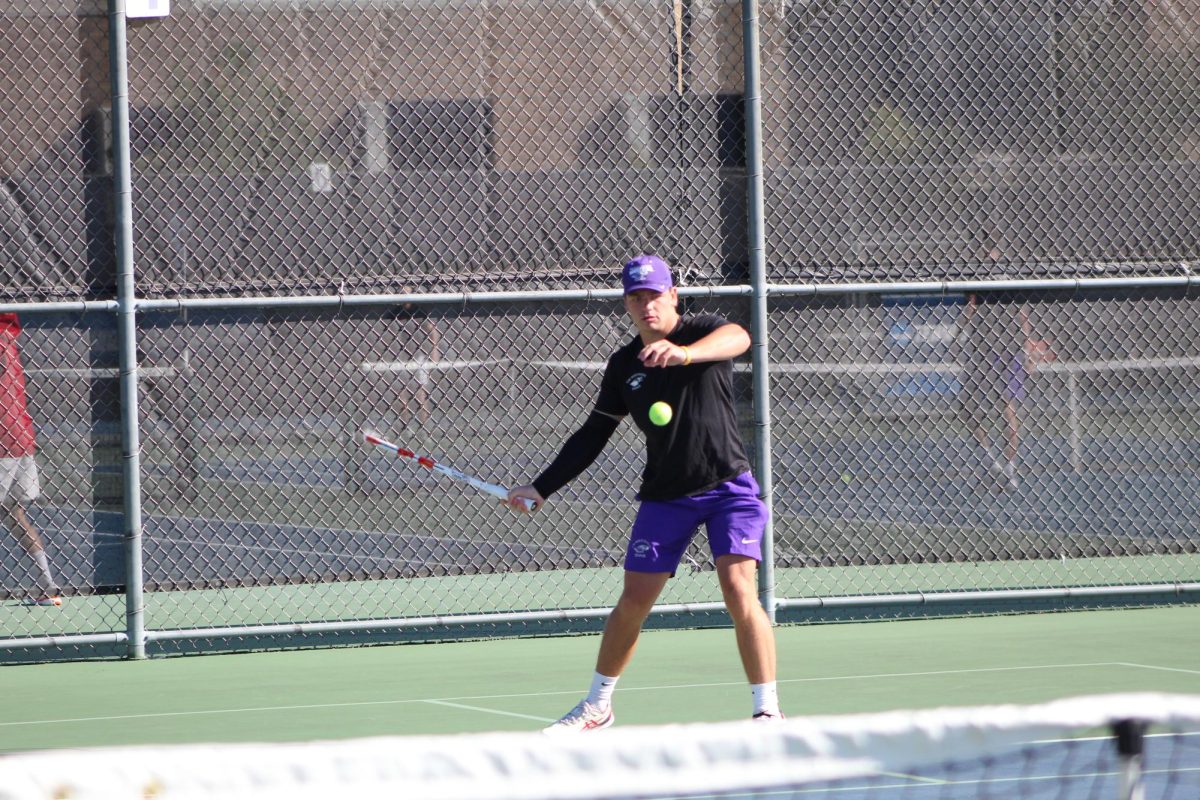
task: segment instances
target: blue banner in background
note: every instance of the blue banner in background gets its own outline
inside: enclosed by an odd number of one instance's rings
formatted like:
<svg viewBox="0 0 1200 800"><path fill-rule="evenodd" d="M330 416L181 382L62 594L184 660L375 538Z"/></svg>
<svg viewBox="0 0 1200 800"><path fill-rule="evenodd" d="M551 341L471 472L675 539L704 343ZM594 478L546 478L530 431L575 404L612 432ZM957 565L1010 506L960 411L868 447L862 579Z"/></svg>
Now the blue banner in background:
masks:
<svg viewBox="0 0 1200 800"><path fill-rule="evenodd" d="M885 360L895 365L914 365L910 371L897 371L884 388L885 397L955 396L960 388L955 367L955 342L965 297L961 294L937 294L933 295L886 295L881 298L885 329ZM919 365L929 365L923 370Z"/></svg>

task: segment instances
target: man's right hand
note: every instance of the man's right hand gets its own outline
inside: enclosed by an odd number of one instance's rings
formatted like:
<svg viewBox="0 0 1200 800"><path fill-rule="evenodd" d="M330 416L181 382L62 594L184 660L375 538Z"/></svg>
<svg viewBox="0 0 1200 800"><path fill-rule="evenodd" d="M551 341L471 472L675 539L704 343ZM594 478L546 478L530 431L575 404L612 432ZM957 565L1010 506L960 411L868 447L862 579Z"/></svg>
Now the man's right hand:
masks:
<svg viewBox="0 0 1200 800"><path fill-rule="evenodd" d="M524 485L510 489L505 505L517 512L526 513L534 513L541 508L546 499L531 485ZM523 504L520 499L529 501Z"/></svg>

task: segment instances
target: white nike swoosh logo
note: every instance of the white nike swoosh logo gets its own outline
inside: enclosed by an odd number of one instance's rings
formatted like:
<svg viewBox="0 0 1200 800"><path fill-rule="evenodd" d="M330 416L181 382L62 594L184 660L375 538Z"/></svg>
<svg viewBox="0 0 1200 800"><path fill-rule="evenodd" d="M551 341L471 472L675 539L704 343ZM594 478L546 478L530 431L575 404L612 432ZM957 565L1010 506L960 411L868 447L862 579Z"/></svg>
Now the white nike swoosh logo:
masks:
<svg viewBox="0 0 1200 800"><path fill-rule="evenodd" d="M758 540L752 539L743 538L740 543L745 544L754 543Z"/></svg>

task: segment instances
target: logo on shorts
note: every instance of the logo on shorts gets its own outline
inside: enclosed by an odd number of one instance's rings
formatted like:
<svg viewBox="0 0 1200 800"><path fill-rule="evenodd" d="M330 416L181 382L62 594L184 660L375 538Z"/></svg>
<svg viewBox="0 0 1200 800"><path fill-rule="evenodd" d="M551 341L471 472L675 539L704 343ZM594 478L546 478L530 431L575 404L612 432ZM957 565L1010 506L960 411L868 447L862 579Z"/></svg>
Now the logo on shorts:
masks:
<svg viewBox="0 0 1200 800"><path fill-rule="evenodd" d="M631 375L627 380L627 384L631 390L638 390L641 386L646 378L646 374L641 372Z"/></svg>
<svg viewBox="0 0 1200 800"><path fill-rule="evenodd" d="M653 547L651 543L644 539L638 539L631 543L631 552L634 557L642 558L646 557Z"/></svg>

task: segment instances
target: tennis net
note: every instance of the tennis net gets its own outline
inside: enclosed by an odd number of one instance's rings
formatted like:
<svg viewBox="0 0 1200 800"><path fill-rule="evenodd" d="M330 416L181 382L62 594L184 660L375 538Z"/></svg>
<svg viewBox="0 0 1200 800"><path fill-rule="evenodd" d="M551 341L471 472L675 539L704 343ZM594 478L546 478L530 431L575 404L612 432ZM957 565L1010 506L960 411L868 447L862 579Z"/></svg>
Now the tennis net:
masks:
<svg viewBox="0 0 1200 800"><path fill-rule="evenodd" d="M0 760L0 796L3 800L239 798L270 800L341 797L470 798L828 798L874 800L941 798L1057 798L1064 800L1192 800L1200 795L1200 696L1131 694L1071 698L1038 705L955 708L795 719L769 725L744 722L613 729L579 737L547 738L535 733L370 738L350 741L263 745L210 745L110 748L11 755Z"/></svg>

